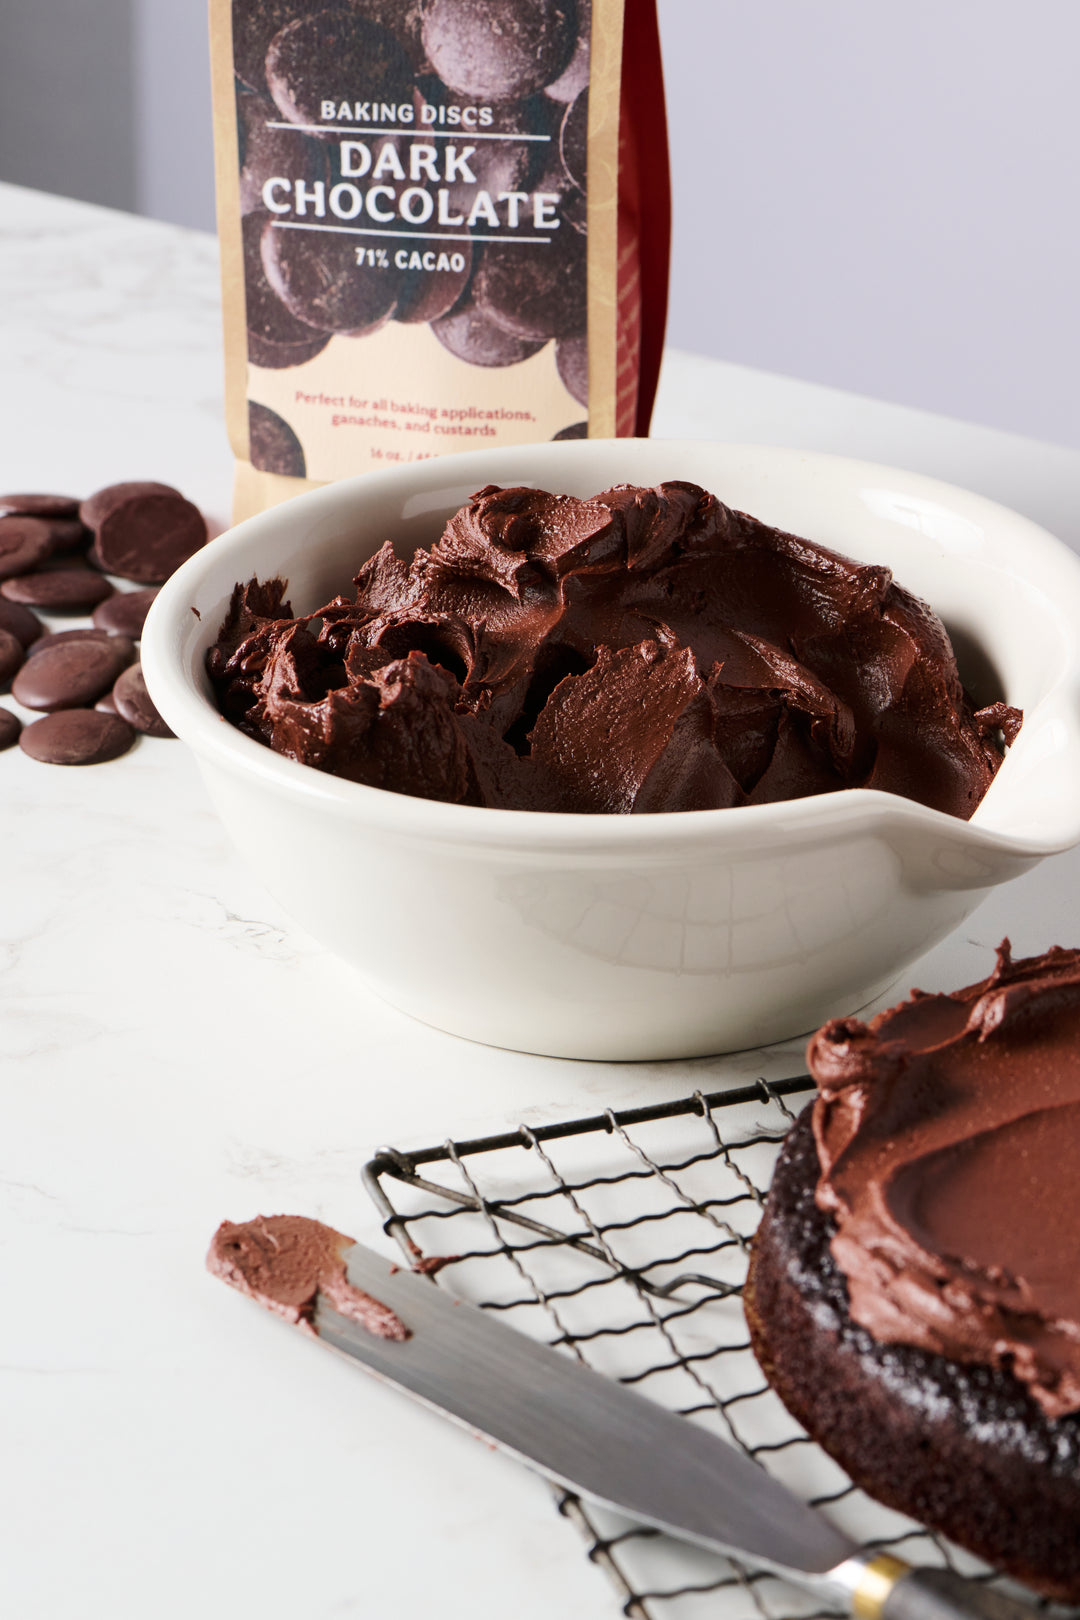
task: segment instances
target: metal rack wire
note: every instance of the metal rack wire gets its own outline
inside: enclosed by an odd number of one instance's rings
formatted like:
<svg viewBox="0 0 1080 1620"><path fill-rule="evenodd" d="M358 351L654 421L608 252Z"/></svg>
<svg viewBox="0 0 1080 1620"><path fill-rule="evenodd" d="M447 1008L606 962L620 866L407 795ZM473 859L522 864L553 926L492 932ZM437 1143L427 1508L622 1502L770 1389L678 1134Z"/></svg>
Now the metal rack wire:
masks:
<svg viewBox="0 0 1080 1620"><path fill-rule="evenodd" d="M450 1277L453 1291L717 1432L755 1458L865 1545L990 1579L993 1573L917 1524L873 1502L806 1436L766 1385L750 1350L740 1301L750 1241L761 1212L779 1145L795 1116L786 1099L801 1100L813 1084L806 1076L638 1108L410 1152L386 1148L364 1169L365 1186L411 1266ZM605 1569L630 1620L811 1620L833 1612L784 1582L682 1544L559 1491L558 1507L583 1535L590 1559Z"/></svg>

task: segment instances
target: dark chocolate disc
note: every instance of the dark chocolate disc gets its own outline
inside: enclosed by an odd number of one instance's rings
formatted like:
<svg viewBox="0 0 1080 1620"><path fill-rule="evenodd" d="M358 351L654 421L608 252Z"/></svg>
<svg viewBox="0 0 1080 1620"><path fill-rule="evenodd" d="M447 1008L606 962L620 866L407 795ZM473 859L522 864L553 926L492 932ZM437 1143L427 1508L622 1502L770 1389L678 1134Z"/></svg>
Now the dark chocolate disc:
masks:
<svg viewBox="0 0 1080 1620"><path fill-rule="evenodd" d="M0 517L0 581L37 570L52 553L52 540L48 521L36 516L13 515Z"/></svg>
<svg viewBox="0 0 1080 1620"><path fill-rule="evenodd" d="M46 712L80 707L90 704L111 688L129 661L124 646L119 645L125 638L102 637L68 641L53 645L30 656L12 682L12 694L25 707Z"/></svg>
<svg viewBox="0 0 1080 1620"><path fill-rule="evenodd" d="M476 305L496 323L518 338L537 341L576 335L585 329L587 310L586 277L586 241L580 234L561 226L549 242L540 244L512 243L500 244L487 250L472 283Z"/></svg>
<svg viewBox="0 0 1080 1620"><path fill-rule="evenodd" d="M84 525L76 518L50 518L41 520L46 522L49 529L53 553L66 553L76 551L84 547L90 541L90 536Z"/></svg>
<svg viewBox="0 0 1080 1620"><path fill-rule="evenodd" d="M560 152L566 172L577 187L584 190L587 182L588 114L588 91L584 90L568 107L560 132Z"/></svg>
<svg viewBox="0 0 1080 1620"><path fill-rule="evenodd" d="M518 363L538 352L544 345L543 341L531 342L518 338L496 323L472 301L472 297L468 297L447 315L431 323L431 330L439 341L448 351L469 364L487 367L504 367Z"/></svg>
<svg viewBox="0 0 1080 1620"><path fill-rule="evenodd" d="M13 515L28 515L64 519L78 517L79 502L77 498L64 495L31 493L0 495L0 516Z"/></svg>
<svg viewBox="0 0 1080 1620"><path fill-rule="evenodd" d="M358 238L345 231L306 231L276 227L272 221L265 226L261 240L262 261L268 284L291 312L310 328L356 336L369 335L391 317L404 276L388 252L386 264L357 261Z"/></svg>
<svg viewBox="0 0 1080 1620"><path fill-rule="evenodd" d="M148 692L141 670L141 665L137 663L124 671L116 681L111 694L118 714L140 733L160 738L172 738L175 734L161 716Z"/></svg>
<svg viewBox="0 0 1080 1620"><path fill-rule="evenodd" d="M132 727L119 716L90 709L69 709L49 714L21 730L19 742L24 752L39 762L62 765L85 765L105 762L119 757L131 747L136 735Z"/></svg>
<svg viewBox="0 0 1080 1620"><path fill-rule="evenodd" d="M568 391L579 404L588 406L588 341L585 333L574 337L562 339L556 345L555 357L558 373Z"/></svg>
<svg viewBox="0 0 1080 1620"><path fill-rule="evenodd" d="M90 640L107 641L121 661L119 668L133 661L135 656L135 641L125 635L114 635L106 630L94 627L87 627L43 635L28 649L28 656L32 657L50 648L71 643Z"/></svg>
<svg viewBox="0 0 1080 1620"><path fill-rule="evenodd" d="M510 101L539 90L562 74L578 41L574 0L532 0L525 6L518 0L470 0L466 6L459 0L429 0L424 12L423 39L429 60L441 79L454 91L480 101Z"/></svg>
<svg viewBox="0 0 1080 1620"><path fill-rule="evenodd" d="M322 351L330 341L330 332L317 332L308 324L297 319L275 293L267 280L263 265L261 245L263 231L270 222L271 216L264 212L252 212L242 220L245 279L245 295L249 358L254 364L273 369L280 369L304 363Z"/></svg>
<svg viewBox="0 0 1080 1620"><path fill-rule="evenodd" d="M114 591L109 581L89 567L70 567L48 569L7 579L0 583L0 592L10 601L51 612L89 612Z"/></svg>
<svg viewBox="0 0 1080 1620"><path fill-rule="evenodd" d="M552 437L552 442L584 439L588 438L588 424L586 420L569 425L555 433Z"/></svg>
<svg viewBox="0 0 1080 1620"><path fill-rule="evenodd" d="M466 229L479 192L486 191L499 218L505 223L508 217L508 204L500 194L516 191L530 192L530 171L551 149L557 153L560 109L556 109L542 97L536 96L494 108L490 132L500 138L471 141L467 133L456 145L459 160L453 176L445 185L447 196L439 208L449 229ZM433 77L420 79L421 100L436 109L453 106L461 108L461 98L453 95L439 79ZM504 138L516 134L548 137L548 141ZM522 219L529 220L529 203L518 203ZM478 228L491 223L485 214L473 221ZM417 139L422 143L427 132L421 127ZM435 122L431 130L440 132L444 126ZM467 154L462 150L465 142L473 149ZM478 109L473 107L472 116L478 118Z"/></svg>
<svg viewBox="0 0 1080 1620"><path fill-rule="evenodd" d="M255 402L249 402L250 461L257 470L301 478L306 477L306 460L302 446L293 429L276 413Z"/></svg>
<svg viewBox="0 0 1080 1620"><path fill-rule="evenodd" d="M26 653L22 643L12 632L0 628L0 685L6 686L19 669L24 661Z"/></svg>
<svg viewBox="0 0 1080 1620"><path fill-rule="evenodd" d="M328 86L355 86L365 101L392 106L413 105L413 69L403 49L391 33L350 10L323 10L291 21L275 35L266 54L266 83L272 97L284 117L297 125L316 126L322 123L322 102L328 97Z"/></svg>
<svg viewBox="0 0 1080 1620"><path fill-rule="evenodd" d="M101 569L141 584L159 584L207 541L207 525L199 510L172 487L152 482L130 482L107 486L82 503L79 514L94 536L90 557Z"/></svg>
<svg viewBox="0 0 1080 1620"><path fill-rule="evenodd" d="M16 636L24 647L28 647L42 636L44 628L41 622L29 608L0 596L0 627Z"/></svg>
<svg viewBox="0 0 1080 1620"><path fill-rule="evenodd" d="M472 244L466 239L459 242L445 243L418 239L414 245L401 244L400 250L408 254L408 266L393 317L398 322L414 324L434 321L446 314L454 307L465 290L471 274L473 261ZM457 270L451 266L459 260L464 261Z"/></svg>
<svg viewBox="0 0 1080 1620"><path fill-rule="evenodd" d="M158 587L148 587L141 590L117 592L97 607L92 614L93 626L108 633L138 640L151 604L158 593Z"/></svg>
<svg viewBox="0 0 1080 1620"><path fill-rule="evenodd" d="M21 723L18 717L8 709L0 707L0 752L10 747L17 741L21 729Z"/></svg>
<svg viewBox="0 0 1080 1620"><path fill-rule="evenodd" d="M97 711L113 714L119 714L113 693L110 691L102 697L98 699L94 706Z"/></svg>

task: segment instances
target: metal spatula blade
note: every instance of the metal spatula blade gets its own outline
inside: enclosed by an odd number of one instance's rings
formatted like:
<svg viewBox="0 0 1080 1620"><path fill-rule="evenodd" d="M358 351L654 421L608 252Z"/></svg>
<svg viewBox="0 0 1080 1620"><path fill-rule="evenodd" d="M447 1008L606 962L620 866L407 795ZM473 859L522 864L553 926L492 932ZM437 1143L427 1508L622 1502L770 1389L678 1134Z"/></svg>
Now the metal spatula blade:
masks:
<svg viewBox="0 0 1080 1620"><path fill-rule="evenodd" d="M320 1340L572 1491L683 1539L783 1575L842 1601L867 1620L957 1620L964 1614L1015 1620L1035 1614L994 1592L939 1570L913 1570L899 1560L862 1554L856 1545L731 1445L556 1350L537 1343L474 1306L456 1300L425 1277L392 1267L385 1257L357 1244L345 1253L350 1283L389 1306L410 1331L405 1341L382 1339L337 1313L320 1297L313 1322Z"/></svg>

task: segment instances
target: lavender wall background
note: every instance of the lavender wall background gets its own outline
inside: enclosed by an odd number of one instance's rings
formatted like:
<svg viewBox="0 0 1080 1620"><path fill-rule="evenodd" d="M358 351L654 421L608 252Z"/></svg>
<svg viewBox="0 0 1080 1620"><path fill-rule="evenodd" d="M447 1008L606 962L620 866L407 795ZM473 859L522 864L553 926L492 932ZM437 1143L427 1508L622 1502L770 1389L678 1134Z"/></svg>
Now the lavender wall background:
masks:
<svg viewBox="0 0 1080 1620"><path fill-rule="evenodd" d="M659 0L669 97L676 214L669 341L683 348L1080 446L1080 318L1080 223L1075 205L1080 126L1074 67L1080 56L1080 7L1070 0L714 0ZM201 0L13 0L0 17L0 177L212 229L212 174L205 8Z"/></svg>

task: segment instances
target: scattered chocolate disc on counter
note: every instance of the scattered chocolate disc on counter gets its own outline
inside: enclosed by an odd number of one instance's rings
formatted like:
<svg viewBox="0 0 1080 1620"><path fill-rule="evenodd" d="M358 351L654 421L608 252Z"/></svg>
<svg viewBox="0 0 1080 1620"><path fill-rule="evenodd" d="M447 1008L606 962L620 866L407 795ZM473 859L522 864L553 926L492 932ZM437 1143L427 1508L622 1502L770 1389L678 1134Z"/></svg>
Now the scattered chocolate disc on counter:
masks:
<svg viewBox="0 0 1080 1620"><path fill-rule="evenodd" d="M253 466L259 470L290 476L306 477L306 461L302 445L291 427L279 416L268 408L250 401L248 408L249 422L250 459Z"/></svg>
<svg viewBox="0 0 1080 1620"><path fill-rule="evenodd" d="M391 318L404 275L391 261L387 265L357 264L356 239L349 233L334 230L312 233L276 227L273 222L266 224L261 237L262 263L268 283L290 312L310 328L353 336L368 336Z"/></svg>
<svg viewBox="0 0 1080 1620"><path fill-rule="evenodd" d="M103 488L81 504L80 517L93 534L91 558L102 570L142 584L160 584L207 541L207 525L200 511L173 487L154 482L125 482Z"/></svg>
<svg viewBox="0 0 1080 1620"><path fill-rule="evenodd" d="M117 656L123 655L125 665L133 661L135 656L135 647L133 639L93 627L86 627L43 635L27 650L29 658L55 646L90 640L107 641Z"/></svg>
<svg viewBox="0 0 1080 1620"><path fill-rule="evenodd" d="M103 636L62 642L33 653L20 668L12 684L12 696L25 707L46 712L76 708L91 704L111 688L129 662L128 650L132 645L124 638Z"/></svg>
<svg viewBox="0 0 1080 1620"><path fill-rule="evenodd" d="M114 696L111 690L95 702L94 708L98 711L113 714L119 713Z"/></svg>
<svg viewBox="0 0 1080 1620"><path fill-rule="evenodd" d="M78 518L79 499L65 495L32 493L28 494L10 494L0 495L0 516L13 515L28 515L61 519Z"/></svg>
<svg viewBox="0 0 1080 1620"><path fill-rule="evenodd" d="M90 612L95 606L113 593L113 587L109 581L90 568L69 566L25 574L3 580L0 584L0 593L11 601L50 612Z"/></svg>
<svg viewBox="0 0 1080 1620"><path fill-rule="evenodd" d="M90 539L89 533L78 518L49 518L41 519L48 525L53 553L68 553L76 551L88 544Z"/></svg>
<svg viewBox="0 0 1080 1620"><path fill-rule="evenodd" d="M8 709L0 707L0 751L10 748L18 739L22 726L18 717Z"/></svg>
<svg viewBox="0 0 1080 1620"><path fill-rule="evenodd" d="M586 240L573 231L557 233L548 244L506 243L487 250L473 281L475 304L497 324L519 339L539 342L580 334L585 328L587 307L585 282Z"/></svg>
<svg viewBox="0 0 1080 1620"><path fill-rule="evenodd" d="M92 709L76 708L51 713L21 730L18 743L27 755L42 763L73 766L103 763L119 757L130 748L137 734L120 716Z"/></svg>
<svg viewBox="0 0 1080 1620"><path fill-rule="evenodd" d="M423 41L430 62L445 84L455 91L481 101L507 101L530 94L558 78L566 68L578 42L573 0L534 0L526 9L512 0L473 0L465 7L460 0L429 0L424 12Z"/></svg>
<svg viewBox="0 0 1080 1620"><path fill-rule="evenodd" d="M95 608L92 615L92 621L95 628L108 633L138 640L151 604L158 593L158 586L132 591L118 591Z"/></svg>
<svg viewBox="0 0 1080 1620"><path fill-rule="evenodd" d="M588 402L588 342L585 333L574 337L560 339L556 345L555 356L558 373L564 385L576 401L584 407Z"/></svg>
<svg viewBox="0 0 1080 1620"><path fill-rule="evenodd" d="M271 223L271 216L265 210L248 213L242 220L245 284L245 301L249 360L254 364L270 369L282 369L302 364L319 354L331 340L332 333L318 331L299 319L288 309L270 286L263 265L261 244L263 231Z"/></svg>
<svg viewBox="0 0 1080 1620"><path fill-rule="evenodd" d="M266 87L284 117L297 125L315 126L323 123L322 104L328 85L362 84L365 97L375 104L413 104L413 69L403 49L393 34L350 9L326 9L297 17L275 33L265 56Z"/></svg>
<svg viewBox="0 0 1080 1620"><path fill-rule="evenodd" d="M0 629L0 685L6 686L22 665L26 656L26 650L18 637L8 630Z"/></svg>
<svg viewBox="0 0 1080 1620"><path fill-rule="evenodd" d="M171 738L176 736L161 716L148 692L141 670L141 664L136 663L122 673L116 681L111 694L118 714L139 732L152 737Z"/></svg>
<svg viewBox="0 0 1080 1620"><path fill-rule="evenodd" d="M459 358L473 365L488 367L504 367L518 363L539 352L545 346L543 341L530 342L512 334L493 320L468 296L447 315L431 323L430 329L444 348Z"/></svg>
<svg viewBox="0 0 1080 1620"><path fill-rule="evenodd" d="M41 518L29 515L0 516L0 581L36 570L52 554L53 546L48 522Z"/></svg>
<svg viewBox="0 0 1080 1620"><path fill-rule="evenodd" d="M16 636L26 649L36 642L44 633L44 625L29 608L21 604L11 602L0 595L0 628L10 632Z"/></svg>

